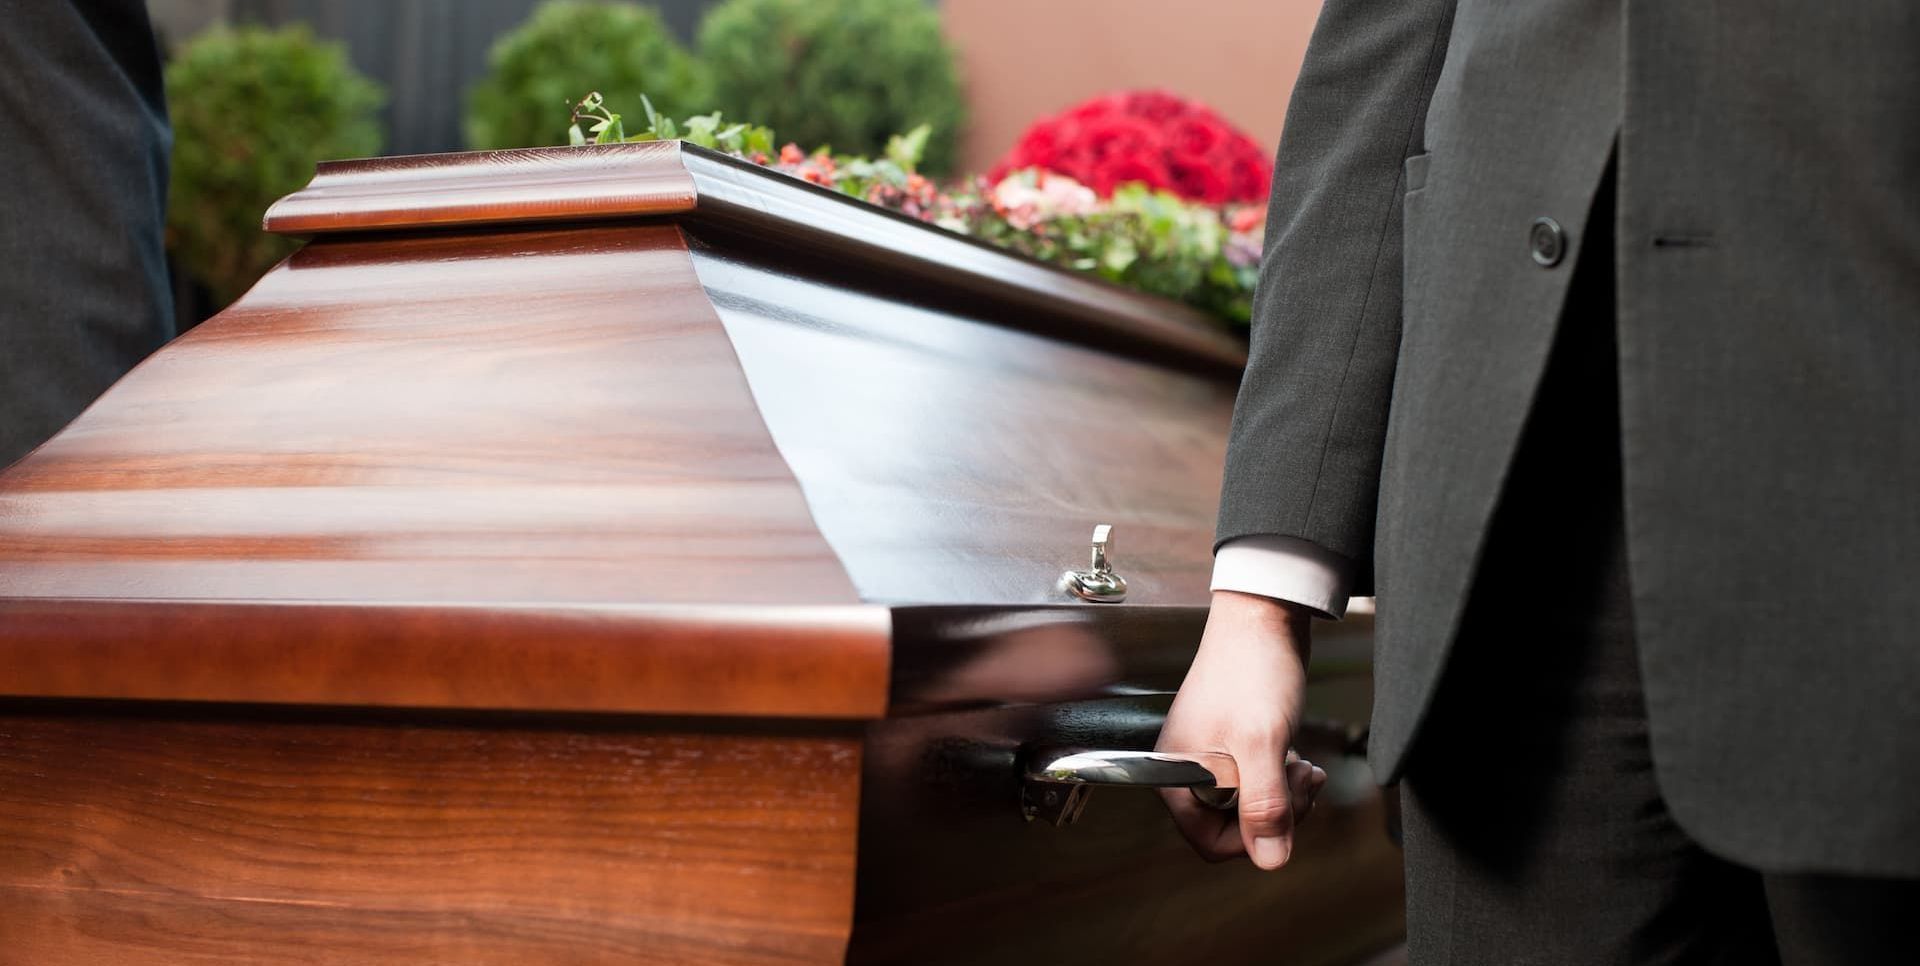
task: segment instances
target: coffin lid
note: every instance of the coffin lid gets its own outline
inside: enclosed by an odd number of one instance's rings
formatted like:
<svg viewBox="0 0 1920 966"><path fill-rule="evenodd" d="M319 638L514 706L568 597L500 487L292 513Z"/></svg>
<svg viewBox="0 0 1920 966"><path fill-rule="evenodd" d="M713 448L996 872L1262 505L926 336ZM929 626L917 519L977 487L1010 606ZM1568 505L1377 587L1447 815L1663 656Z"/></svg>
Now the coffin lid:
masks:
<svg viewBox="0 0 1920 966"><path fill-rule="evenodd" d="M291 236L444 227L565 224L572 222L660 217L731 231L792 251L807 251L1033 311L1057 324L1046 333L1146 356L1158 362L1236 374L1245 363L1245 346L1198 310L1035 261L725 154L677 140L602 146L522 149L321 162L310 185L272 204L262 220L266 230Z"/></svg>
<svg viewBox="0 0 1920 966"><path fill-rule="evenodd" d="M1191 481L1150 467L1137 487L1120 475L1091 488L1158 536L1136 565L1138 604L1201 606L1212 503L1241 345L1192 309L1031 261L727 156L675 142L332 162L265 214L266 228L315 238L225 311L147 360L52 441L0 474L0 682L15 696L857 718L885 712L898 605L1082 608L1038 578L1082 562L1090 519L1073 518L1092 499L1042 478L1047 467L1085 466L1104 441L1074 435L1046 412L1005 424L1028 439L1038 489L1055 488L1043 549L993 543L1036 520L1004 506L1024 464L993 467L955 489L936 473L925 505L983 542L945 566L1006 568L1007 575L929 571L926 594L876 595L842 538L817 524L825 482L799 479L786 455L810 441L764 417L764 400L807 387L744 341L766 330L740 293L806 290L833 317L844 286L850 330L898 315L900 343L937 329L953 344L924 356L954 366L972 349L1044 357L1062 376L1047 392L1119 403L1147 436L1124 454L1181 452L1198 467ZM916 444L897 434L895 465L911 464ZM838 384L885 383L885 368ZM1203 495L1160 509L1166 492Z"/></svg>

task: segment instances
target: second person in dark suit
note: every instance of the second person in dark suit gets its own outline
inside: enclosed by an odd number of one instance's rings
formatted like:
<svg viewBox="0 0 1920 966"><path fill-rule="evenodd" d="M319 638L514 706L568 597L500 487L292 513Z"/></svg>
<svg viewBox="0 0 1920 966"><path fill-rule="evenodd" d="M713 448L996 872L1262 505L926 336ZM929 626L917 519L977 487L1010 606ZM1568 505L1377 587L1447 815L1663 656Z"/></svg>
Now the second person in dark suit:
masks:
<svg viewBox="0 0 1920 966"><path fill-rule="evenodd" d="M1169 795L1180 825L1207 852L1247 849L1266 868L1284 864L1292 845L1290 796L1277 765L1298 717L1312 615L1338 616L1349 594L1378 594L1372 759L1378 778L1404 783L1411 948L1415 963L1909 962L1903 910L1920 900L1920 592L1920 125L1920 12L1900 0L1659 3L1648 0L1327 0L1290 105L1278 160L1252 345L1228 455L1209 628L1163 734L1163 748L1232 752L1246 780L1237 823Z"/></svg>

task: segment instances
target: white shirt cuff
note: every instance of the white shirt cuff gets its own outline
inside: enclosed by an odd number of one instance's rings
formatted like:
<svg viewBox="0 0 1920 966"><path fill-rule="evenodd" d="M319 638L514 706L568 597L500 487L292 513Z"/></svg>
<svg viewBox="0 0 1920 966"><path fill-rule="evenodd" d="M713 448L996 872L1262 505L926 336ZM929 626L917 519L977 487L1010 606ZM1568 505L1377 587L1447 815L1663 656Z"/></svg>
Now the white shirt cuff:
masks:
<svg viewBox="0 0 1920 966"><path fill-rule="evenodd" d="M1217 550L1210 589L1233 591L1278 599L1311 608L1333 619L1340 619L1347 612L1350 562L1343 556L1302 538L1270 534L1241 536L1228 541Z"/></svg>

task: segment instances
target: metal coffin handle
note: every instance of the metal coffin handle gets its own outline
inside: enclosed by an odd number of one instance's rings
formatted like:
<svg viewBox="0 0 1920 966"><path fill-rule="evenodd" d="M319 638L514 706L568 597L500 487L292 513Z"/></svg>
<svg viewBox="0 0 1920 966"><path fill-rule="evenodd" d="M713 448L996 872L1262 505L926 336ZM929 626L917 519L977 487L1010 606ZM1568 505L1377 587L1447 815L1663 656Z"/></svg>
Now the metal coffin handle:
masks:
<svg viewBox="0 0 1920 966"><path fill-rule="evenodd" d="M1111 559L1113 526L1101 523L1093 529L1089 569L1084 571L1068 571L1062 575L1061 586L1077 598L1094 603L1119 603L1125 600L1127 593L1127 581L1112 567Z"/></svg>
<svg viewBox="0 0 1920 966"><path fill-rule="evenodd" d="M1075 822L1084 808L1092 788L1099 786L1127 786L1149 788L1187 787L1205 804L1219 808L1232 808L1237 798L1238 774L1233 758L1224 754L1066 748L1039 748L1027 752L1023 778L1022 813L1029 820L1040 819L1060 827Z"/></svg>

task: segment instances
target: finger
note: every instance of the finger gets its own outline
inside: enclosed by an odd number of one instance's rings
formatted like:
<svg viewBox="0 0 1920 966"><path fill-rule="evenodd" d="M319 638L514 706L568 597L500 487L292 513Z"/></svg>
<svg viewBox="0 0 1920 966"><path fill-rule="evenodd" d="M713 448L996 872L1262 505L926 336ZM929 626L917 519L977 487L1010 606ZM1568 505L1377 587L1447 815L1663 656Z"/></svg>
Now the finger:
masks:
<svg viewBox="0 0 1920 966"><path fill-rule="evenodd" d="M1206 806L1185 788L1160 789L1161 797L1173 819L1177 830L1205 860L1217 862L1235 857L1243 851L1233 811Z"/></svg>
<svg viewBox="0 0 1920 966"><path fill-rule="evenodd" d="M1312 809L1318 793L1326 780L1326 772L1308 761L1297 758L1287 763L1286 770L1294 823L1296 827L1306 820Z"/></svg>
<svg viewBox="0 0 1920 966"><path fill-rule="evenodd" d="M1236 751L1234 755L1239 770L1240 784L1238 810L1239 830L1246 850L1256 865L1264 869L1276 869L1285 864L1291 853L1293 824L1282 745L1258 752Z"/></svg>

